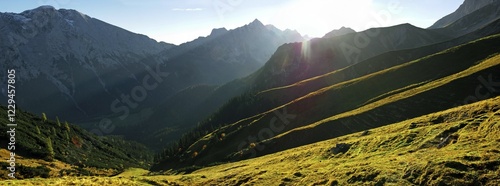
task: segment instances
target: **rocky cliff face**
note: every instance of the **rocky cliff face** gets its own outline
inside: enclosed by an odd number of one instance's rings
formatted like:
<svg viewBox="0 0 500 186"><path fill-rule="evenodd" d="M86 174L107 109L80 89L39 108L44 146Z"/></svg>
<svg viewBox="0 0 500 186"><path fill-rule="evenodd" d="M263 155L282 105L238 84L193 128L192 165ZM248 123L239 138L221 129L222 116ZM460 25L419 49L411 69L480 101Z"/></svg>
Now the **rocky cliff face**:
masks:
<svg viewBox="0 0 500 186"><path fill-rule="evenodd" d="M36 9L26 11L19 14L9 13L0 13L0 19L1 47L9 50L1 50L2 54L7 57L0 60L6 60L4 64L12 64L19 69L23 79L35 78L38 73L49 74L47 68L54 65L54 60L66 58L70 55L79 60L76 63L88 68L93 65L102 66L109 66L118 65L124 62L112 58L120 54L127 53L138 56L154 54L174 46L166 43L159 43L143 35L135 34L98 20L76 11L72 10L57 10L49 6L43 6ZM85 63L85 58L91 59L96 58L95 62L101 62L98 64ZM32 53L40 55L30 55Z"/></svg>
<svg viewBox="0 0 500 186"><path fill-rule="evenodd" d="M46 112L68 118L79 118L93 114L93 107L85 101L108 99L114 96L112 87L118 83L114 77L128 77L133 80L135 66L153 65L157 62L140 62L145 58L170 48L174 45L164 43L160 43L143 35L133 33L93 18L74 10L56 9L50 6L44 6L19 13L0 13L0 62L2 69L15 69L18 82L18 105L35 113ZM2 70L0 74L3 79L6 72ZM111 76L109 72L122 72ZM2 88L2 97L6 91ZM100 96L100 91L106 95ZM105 110L109 110L108 105Z"/></svg>
<svg viewBox="0 0 500 186"><path fill-rule="evenodd" d="M454 12L450 14L439 20L429 28L433 29L437 28L441 28L445 27L463 17L487 5L498 1L496 0L465 0L463 4Z"/></svg>
<svg viewBox="0 0 500 186"><path fill-rule="evenodd" d="M271 25L266 26L258 20L254 20L253 22L238 28L229 31L224 28L214 29L210 35L206 37L201 37L195 40L181 45L163 53L164 56L168 56L170 60L166 68L173 69L177 69L179 77L184 77L184 80L192 81L192 84L223 84L235 79L243 77L252 73L262 66L267 61L280 45L287 43L302 41L302 37L298 32L289 30L282 31Z"/></svg>

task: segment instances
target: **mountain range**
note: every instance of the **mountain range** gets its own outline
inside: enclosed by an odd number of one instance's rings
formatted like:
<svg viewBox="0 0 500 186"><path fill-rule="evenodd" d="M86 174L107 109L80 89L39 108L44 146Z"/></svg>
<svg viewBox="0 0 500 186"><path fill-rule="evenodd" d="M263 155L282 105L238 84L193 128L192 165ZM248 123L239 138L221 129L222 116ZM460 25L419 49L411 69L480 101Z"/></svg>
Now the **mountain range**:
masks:
<svg viewBox="0 0 500 186"><path fill-rule="evenodd" d="M357 31L345 27L326 33L324 37L309 39L292 30L281 30L272 25L264 25L258 19L237 29L216 28L208 35L180 45L158 42L143 35L132 33L76 11L45 6L19 13L0 13L0 55L6 56L0 64L3 69L13 68L20 72L18 102L23 139L20 143L20 159L27 159L26 177L54 177L55 171L68 176L89 175L116 175L108 178L88 178L105 184L196 185L301 185L313 183L319 185L370 184L422 185L499 185L498 118L500 87L500 49L500 2L491 0L466 0L458 9L426 29L407 24ZM47 169L47 162L56 161L57 165ZM129 167L143 167L150 171L132 169L124 170ZM60 119L76 124L61 124ZM36 127L39 132L28 130Z"/></svg>
<svg viewBox="0 0 500 186"><path fill-rule="evenodd" d="M442 28L447 26L452 23L453 23L461 18L482 8L492 3L497 2L496 0L480 0L472 1L468 0L470 1L464 1L464 3L454 12L442 18L435 23L430 27L428 27L432 29L437 28Z"/></svg>
<svg viewBox="0 0 500 186"><path fill-rule="evenodd" d="M210 35L178 46L153 40L144 35L136 34L106 23L74 10L56 9L50 6L44 6L19 13L0 13L1 36L2 68L18 68L18 105L34 113L45 113L63 118L98 134L102 134L98 126L103 121L111 121L117 129L106 134L124 134L124 128L138 125L146 121L151 113L160 112L156 110L157 104L166 101L183 90L192 86L205 85L216 86L247 75L261 67L279 45L289 42L302 41L302 37L298 32L290 30L282 31L271 25L265 26L258 20L234 30L214 29ZM6 90L2 88L2 97L6 97ZM37 94L31 93L32 89L38 89ZM180 128L191 128L188 124ZM153 121L154 126L161 124ZM150 89L143 83L150 84ZM126 99L132 99L130 104Z"/></svg>
<svg viewBox="0 0 500 186"><path fill-rule="evenodd" d="M361 116L354 115L342 122L330 122L330 117L345 117L363 106L371 107L370 103L381 104L376 101L418 88L424 85L464 70L498 51L494 46L497 41L494 37L487 40L473 41L481 38L499 33L498 23L499 13L495 10L499 7L497 3L493 3L465 16L446 27L439 29L420 29L408 24L379 29L379 33L357 57L359 62L350 65L342 54L341 44L355 46L352 42L356 36L364 32L353 33L331 38L314 39L306 42L286 44L280 47L265 65L255 73L238 82L246 82L247 92L239 97L232 99L206 120L185 139L181 140L175 148L186 148L186 154L178 154L170 149L165 152L166 160L158 164L155 168L164 169L194 165L201 166L217 162L233 161L272 153L383 125L401 121L418 116L454 107L470 94L456 89L434 90L440 92L455 92L454 96L440 97L416 97L412 99L427 100L428 106L416 106L428 111L408 110L418 104L411 101L405 104L411 107L388 103L379 110L375 109ZM268 132L270 122L293 119L283 130ZM471 63L466 63L467 57L460 58L455 52L448 54L446 50L455 51L461 49L462 53L472 53L476 56L468 56ZM387 84L390 80L383 77L398 77L397 86L392 88ZM458 83L473 90L477 83L473 81L468 84L464 82ZM193 152L200 152L200 148L204 151L191 160L185 159ZM467 31L449 29L468 24ZM456 61L455 57L459 58L463 66L447 64ZM259 148L253 150L247 146L253 142ZM308 47L311 58L302 52ZM483 12L493 13L486 20ZM311 140L306 140L309 133L314 134ZM444 57L432 55L441 51ZM494 70L482 73L484 78ZM414 69L408 67L410 63L415 63ZM281 73L275 73L272 69L280 69ZM219 142L222 134L224 134L224 142ZM327 133L320 135L323 131L337 131ZM312 127L326 122L316 129ZM371 92L362 92L370 87ZM498 94L491 92L490 97ZM442 67L436 61L442 61ZM421 75L422 69L427 73ZM497 76L490 77L495 81ZM427 62L430 67L424 67ZM401 73L400 76L391 73ZM373 118L385 118L384 120Z"/></svg>

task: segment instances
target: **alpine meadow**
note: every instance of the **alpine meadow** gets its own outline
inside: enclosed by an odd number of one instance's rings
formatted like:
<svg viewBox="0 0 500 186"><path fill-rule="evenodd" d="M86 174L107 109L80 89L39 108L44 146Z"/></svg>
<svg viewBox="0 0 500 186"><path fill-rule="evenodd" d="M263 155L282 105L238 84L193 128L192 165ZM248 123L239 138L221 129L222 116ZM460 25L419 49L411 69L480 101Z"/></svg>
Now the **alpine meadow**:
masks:
<svg viewBox="0 0 500 186"><path fill-rule="evenodd" d="M106 1L39 0L31 2L0 2L0 155L0 185L264 185L454 185L500 185L500 0L401 1L397 0L348 0L232 1L225 0L197 1L171 1L155 0L144 2L126 0Z"/></svg>

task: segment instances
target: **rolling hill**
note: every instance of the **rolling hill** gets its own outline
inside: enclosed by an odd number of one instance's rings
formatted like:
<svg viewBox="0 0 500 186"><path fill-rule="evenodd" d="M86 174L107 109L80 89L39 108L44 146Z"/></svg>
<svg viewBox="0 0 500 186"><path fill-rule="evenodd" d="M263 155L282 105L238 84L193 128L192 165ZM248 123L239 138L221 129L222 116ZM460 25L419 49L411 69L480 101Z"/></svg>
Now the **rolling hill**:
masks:
<svg viewBox="0 0 500 186"><path fill-rule="evenodd" d="M448 48L466 43L487 36L500 33L497 4L493 3L459 19L454 23L435 31L444 33L447 32L451 35L460 36L453 39L425 46L414 48L387 52L341 69L333 71L314 77L296 82L289 85L267 89L267 90L262 87L273 87L274 81L288 81L283 78L276 77L270 82L262 80L259 76L267 77L265 71L273 71L268 63L278 63L283 62L284 56L290 55L290 52L285 52L278 50L264 67L255 73L245 78L234 81L215 90L222 89L229 92L233 92L235 97L231 99L228 97L224 98L220 92L216 91L209 93L216 96L218 95L219 100L229 100L224 105L222 101L216 102L212 102L209 96L206 102L193 107L194 111L189 113L204 113L199 111L211 104L219 105L220 108L213 114L204 120L194 129L184 135L183 139L179 140L176 144L183 143L185 148L212 131L217 128L239 122L241 120L250 120L263 115L260 113L268 113L276 108L324 88L347 81L362 77L379 71L406 63L417 59L422 58ZM313 51L325 51L324 47L311 48L311 53L316 53L317 58L323 58L327 61L334 61L338 59L334 56L324 55L324 53ZM303 101L306 106L315 105L315 102L323 102L324 99L312 102ZM461 27L473 28L466 31L455 29ZM487 19L483 16L486 12L492 13ZM304 122L311 122L316 119L309 119ZM326 111L323 107L321 112L330 112L331 110ZM328 44L328 38L324 40ZM315 118L314 115L308 118ZM167 154L170 152L162 152Z"/></svg>
<svg viewBox="0 0 500 186"><path fill-rule="evenodd" d="M498 147L500 140L500 96L476 103L426 115L363 132L356 133L307 145L252 159L231 163L216 165L191 172L170 172L156 173L138 169L130 169L121 174L111 177L72 177L44 179L10 180L4 183L9 184L38 185L51 183L65 185L73 184L126 185L310 185L359 185L363 184L376 185L496 185L500 184L500 151ZM348 146L341 151L336 150Z"/></svg>
<svg viewBox="0 0 500 186"><path fill-rule="evenodd" d="M449 41L422 47L411 49L388 52L339 70L333 71L322 75L307 79L288 85L269 89L261 91L257 90L251 91L257 97L248 96L243 99L232 99L227 104L222 106L218 111L211 116L211 121L206 123L206 125L214 125L218 123L228 123L235 122L241 118L245 118L287 103L310 93L339 82L350 80L401 64L429 55L448 48L475 40L485 36L500 33L498 25L500 20L498 20L476 31ZM227 106L241 104L238 102L250 102L245 99L256 99L261 101L253 102L245 108L237 110ZM253 83L247 83L246 87L251 87ZM227 117L236 115L240 117ZM253 82L248 80L246 82Z"/></svg>
<svg viewBox="0 0 500 186"><path fill-rule="evenodd" d="M347 134L381 126L419 116L451 108L458 104L469 103L465 99L474 94L480 84L479 77L496 83L498 78L496 72L500 61L496 55L499 51L494 47L499 41L500 35L485 38L407 63L390 68L358 78L332 85L306 95L274 109L224 126L200 139L170 161L170 165L181 166L200 165L248 158L267 154ZM199 152L196 159L189 159L189 153ZM259 147L257 151L248 148L253 143ZM494 96L499 93L490 90L489 96ZM287 113L284 118L275 112ZM286 122L277 124L277 117ZM164 161L156 165L165 165Z"/></svg>
<svg viewBox="0 0 500 186"><path fill-rule="evenodd" d="M202 101L195 99L196 103L192 103L187 99L182 99L186 105L192 105L188 112L179 112L175 109L162 108L160 112L151 117L151 121L163 121L160 123L170 123L183 122L189 126L199 125L193 130L197 135L226 124L233 123L237 121L269 110L292 101L305 95L336 83L353 79L433 54L437 52L487 36L500 33L500 15L498 11L498 3L493 3L462 17L455 22L439 29L435 29L427 34L432 36L435 32L454 37L449 40L423 46L416 44L415 48L405 49L396 49L386 52L337 70L331 66L335 64L339 65L346 61L341 58L344 56L332 55L327 52L330 47L335 54L335 46L339 45L339 41L351 41L339 35L335 40L330 37L326 39L319 39L309 42L324 43L318 47L309 47L309 54L320 60L291 60L291 55L298 55L298 51L286 51L279 49L268 64L251 75L220 86L213 91L201 91L197 97L202 97L206 99ZM404 30L405 27L412 31L403 32L414 38L416 32L425 33L425 30L415 29L410 25L400 25L393 28L380 29L380 35L371 40L387 40L391 41L399 39L389 39L385 37L394 34L393 30ZM306 65L295 70L299 73L321 74L314 77L304 79L298 75L294 75L289 67L301 66L304 61ZM374 30L353 34L355 38L361 35L366 35ZM288 45L300 45L307 48L307 42ZM172 134L171 126L164 129ZM403 38L398 41L412 43ZM161 130L154 133L161 133L166 134ZM389 42L383 42L387 47ZM373 50L368 46L366 50ZM168 103L163 105L168 108ZM184 136L191 136L189 133ZM177 114L172 117L172 113ZM169 116L164 117L165 113ZM309 65L314 68L307 67Z"/></svg>

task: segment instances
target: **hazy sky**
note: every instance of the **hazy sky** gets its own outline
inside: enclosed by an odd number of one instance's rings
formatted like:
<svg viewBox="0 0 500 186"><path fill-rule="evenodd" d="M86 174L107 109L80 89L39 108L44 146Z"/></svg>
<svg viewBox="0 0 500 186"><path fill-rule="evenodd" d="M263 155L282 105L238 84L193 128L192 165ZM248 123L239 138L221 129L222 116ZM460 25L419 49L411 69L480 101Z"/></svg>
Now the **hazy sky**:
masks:
<svg viewBox="0 0 500 186"><path fill-rule="evenodd" d="M134 0L0 0L0 12L13 12L17 13L43 5L50 5L56 8L74 9L90 16L137 33L145 34L154 39L170 43L179 44L210 34L212 28L224 27L231 29L245 25L257 18L265 24L272 24L281 29L291 28L298 31L302 34L314 37L320 37L332 30L343 26L350 27L358 31L364 30L370 27L388 26L403 23L408 23L425 28L431 25L440 18L454 11L462 4L463 0L327 0L146 0L140 1Z"/></svg>

